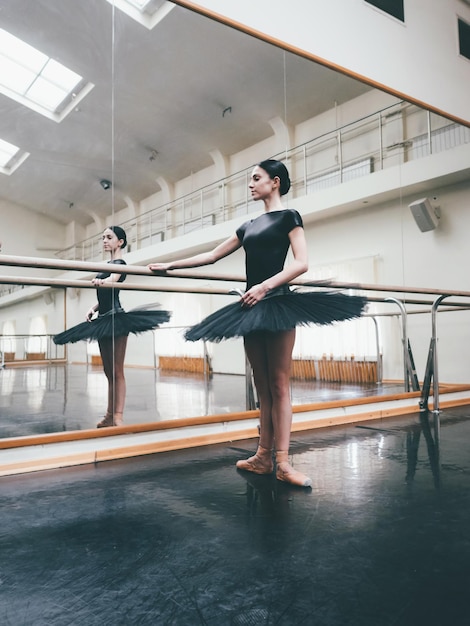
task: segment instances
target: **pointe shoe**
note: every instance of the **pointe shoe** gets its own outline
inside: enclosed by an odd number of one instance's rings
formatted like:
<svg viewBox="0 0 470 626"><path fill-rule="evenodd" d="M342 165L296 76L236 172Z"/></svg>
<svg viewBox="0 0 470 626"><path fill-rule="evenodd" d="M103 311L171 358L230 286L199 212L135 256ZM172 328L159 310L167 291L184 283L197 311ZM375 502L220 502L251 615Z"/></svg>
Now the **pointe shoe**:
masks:
<svg viewBox="0 0 470 626"><path fill-rule="evenodd" d="M258 446L256 453L252 456L245 460L239 460L236 464L237 469L243 470L259 474L269 474L273 472L272 451L261 446Z"/></svg>
<svg viewBox="0 0 470 626"><path fill-rule="evenodd" d="M97 428L101 428L114 426L113 425L113 416L108 413L107 413L101 421L97 424Z"/></svg>
<svg viewBox="0 0 470 626"><path fill-rule="evenodd" d="M288 460L288 451L280 451L276 453L276 478L281 481L284 482L301 487L311 487L313 481L307 476L299 471L294 469L290 464Z"/></svg>
<svg viewBox="0 0 470 626"><path fill-rule="evenodd" d="M123 414L121 413L114 413L113 424L115 426L121 426L124 424L123 419Z"/></svg>

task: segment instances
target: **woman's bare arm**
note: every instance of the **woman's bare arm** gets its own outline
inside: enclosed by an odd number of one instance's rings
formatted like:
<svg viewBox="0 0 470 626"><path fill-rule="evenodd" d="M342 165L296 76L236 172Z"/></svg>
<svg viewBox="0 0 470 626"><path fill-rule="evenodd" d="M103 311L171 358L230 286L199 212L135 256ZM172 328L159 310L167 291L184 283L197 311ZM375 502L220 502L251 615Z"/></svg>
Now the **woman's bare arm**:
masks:
<svg viewBox="0 0 470 626"><path fill-rule="evenodd" d="M241 247L241 242L235 234L217 246L209 252L200 254L185 258L165 263L152 263L147 266L151 271L158 272L165 272L169 270L181 269L204 266L212 264L221 259L229 255Z"/></svg>

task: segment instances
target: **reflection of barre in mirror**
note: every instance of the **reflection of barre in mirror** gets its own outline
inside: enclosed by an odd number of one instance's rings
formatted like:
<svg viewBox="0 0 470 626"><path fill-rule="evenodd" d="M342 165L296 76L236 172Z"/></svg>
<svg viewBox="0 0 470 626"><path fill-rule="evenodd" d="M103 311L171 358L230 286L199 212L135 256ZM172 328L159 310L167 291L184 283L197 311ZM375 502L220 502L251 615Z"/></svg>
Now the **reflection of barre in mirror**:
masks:
<svg viewBox="0 0 470 626"><path fill-rule="evenodd" d="M125 313L120 302L118 288L103 289L103 285L123 282L127 276L123 273L115 274L110 271L99 273L91 282L97 289L97 303L88 310L85 321L55 336L54 342L60 345L85 340L94 340L98 341L104 372L108 381L108 400L106 413L102 420L97 424L98 428L123 425L123 415L126 393L126 384L124 370L124 362L129 332L136 334L157 328L160 324L169 321L170 315L168 311L161 310L135 309ZM110 254L109 264L126 265L122 257L122 250L128 245L125 231L120 226L110 226L104 230L102 239L104 251Z"/></svg>
<svg viewBox="0 0 470 626"><path fill-rule="evenodd" d="M171 439L172 449L189 447L192 437L201 445L257 437L258 411L246 403L244 346L237 342L208 343L209 358L214 370L209 381L193 370L203 359L202 342L184 342L182 330L203 317L192 304L201 301L201 308L217 297L222 304L235 296L229 294L235 282L244 283L244 276L193 271L172 271L158 278L147 267L136 265L116 266L115 272L134 276L137 282L110 283L102 289L118 288L127 292L124 300L134 306L168 297L162 305L181 317L144 338L130 337L126 353L126 379L133 390L126 412L126 425L118 429L96 429L92 416L97 404L106 392L106 378L93 366L100 364L97 343L80 342L64 347L54 345L51 336L79 319L92 303L95 289L91 277L108 269L110 264L0 255L0 265L5 266L0 279L4 294L2 334L0 338L0 351L5 355L5 368L0 373L0 410L3 447L14 445L37 445L38 437L54 446L56 441L84 439L96 450L106 447L106 434L132 434L134 454L156 452L169 448L165 440ZM405 298L407 314L427 322L433 299L442 294L464 298L464 303L445 299L438 316L460 316L459 311L468 306L470 292L458 290L316 279L312 276L304 280L297 278L290 284L316 290L332 289L369 291L375 310L354 321L331 326L298 328L291 383L294 419L293 432L365 419L381 419L392 403L405 412L418 412L419 393L403 393L402 360L398 357L398 376L390 376L387 361L401 352L400 324L394 323L393 343L383 341L381 330L398 316L397 309L380 296L381 292ZM439 390L447 407L468 397L467 385L449 384L449 378L442 376L445 366L445 343L441 343L444 353ZM43 329L31 326L31 310L42 311ZM36 268L65 270L61 276L37 275ZM27 268L26 275L5 274L10 266ZM137 432L152 438L153 442L142 449ZM367 360L375 364L377 378L365 372ZM42 400L38 396L36 379L44 380ZM113 459L129 454L119 447L113 449ZM18 312L16 303L25 303L25 317ZM378 322L378 336L373 331L373 320ZM385 361L385 378L382 369L382 354ZM418 362L418 373L422 379L422 366ZM82 271L84 280L75 279ZM190 368L180 372L183 363Z"/></svg>

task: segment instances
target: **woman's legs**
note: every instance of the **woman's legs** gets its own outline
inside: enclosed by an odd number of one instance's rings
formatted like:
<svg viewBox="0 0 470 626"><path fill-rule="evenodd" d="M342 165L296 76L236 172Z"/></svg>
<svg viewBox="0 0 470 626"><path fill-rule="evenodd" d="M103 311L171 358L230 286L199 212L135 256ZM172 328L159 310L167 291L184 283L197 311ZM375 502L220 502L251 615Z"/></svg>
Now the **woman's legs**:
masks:
<svg viewBox="0 0 470 626"><path fill-rule="evenodd" d="M103 368L108 381L108 397L107 408L105 416L97 425L98 428L113 426L113 386L112 382L113 376L113 343L112 338L104 338L98 341Z"/></svg>
<svg viewBox="0 0 470 626"><path fill-rule="evenodd" d="M123 414L126 396L126 384L124 370L124 362L127 344L128 336L122 336L116 337L114 343L114 407L113 420L115 426L122 425L123 421Z"/></svg>
<svg viewBox="0 0 470 626"><path fill-rule="evenodd" d="M108 404L106 416L98 426L121 425L123 421L122 417L124 408L126 393L126 383L124 373L124 361L127 344L127 336L121 336L113 338L104 338L99 341L99 346L103 364L104 372L108 381Z"/></svg>
<svg viewBox="0 0 470 626"><path fill-rule="evenodd" d="M260 412L260 433L259 444L255 455L245 460L241 460L237 462L237 468L260 474L269 474L273 471L272 451L274 440L274 433L271 415L272 411L272 400L269 388L268 365L266 350L266 342L263 334L260 333L254 334L245 337L245 351L253 371L253 375L258 397Z"/></svg>
<svg viewBox="0 0 470 626"><path fill-rule="evenodd" d="M277 449L284 449L289 446L292 415L290 395L290 378L291 358L295 337L295 330L275 334L263 333L252 334L245 337L245 350L253 371L254 380L260 405L260 444L264 447L272 449L274 442Z"/></svg>
<svg viewBox="0 0 470 626"><path fill-rule="evenodd" d="M290 378L292 354L295 338L295 330L291 330L266 336L266 360L268 365L267 374L269 391L271 398L271 416L274 440L276 450L284 450L289 448L292 422L292 411L290 387Z"/></svg>
<svg viewBox="0 0 470 626"><path fill-rule="evenodd" d="M293 469L286 460L289 447L292 421L292 411L290 395L290 375L292 352L295 340L295 329L274 334L264 333L256 333L245 337L245 350L253 370L254 379L260 405L260 437L258 450L254 457L238 463L237 466L246 465L241 468L260 473L268 473L268 468L270 464L266 462L266 451L271 457L271 451L274 445L276 449L277 467L277 478L281 480L302 486L310 486L311 482L309 478Z"/></svg>
<svg viewBox="0 0 470 626"><path fill-rule="evenodd" d="M259 403L260 415L260 438L259 443L263 448L272 450L274 442L274 432L272 418L272 404L273 400L271 395L269 377L269 365L266 344L266 338L264 333L254 333L245 337L244 341L246 354L251 366Z"/></svg>

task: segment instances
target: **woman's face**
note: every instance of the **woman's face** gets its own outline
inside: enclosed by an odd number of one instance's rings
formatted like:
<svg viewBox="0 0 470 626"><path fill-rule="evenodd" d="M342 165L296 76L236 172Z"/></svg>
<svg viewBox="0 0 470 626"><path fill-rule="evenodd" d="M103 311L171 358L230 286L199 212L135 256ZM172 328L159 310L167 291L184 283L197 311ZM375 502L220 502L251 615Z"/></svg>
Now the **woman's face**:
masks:
<svg viewBox="0 0 470 626"><path fill-rule="evenodd" d="M106 228L103 233L102 238L103 243L103 247L105 251L113 252L121 248L123 241L122 239L118 239L117 235L116 235L112 229Z"/></svg>
<svg viewBox="0 0 470 626"><path fill-rule="evenodd" d="M266 198L276 189L279 189L279 178L276 176L273 180L265 170L258 166L255 166L252 172L249 187L253 199L258 200Z"/></svg>

